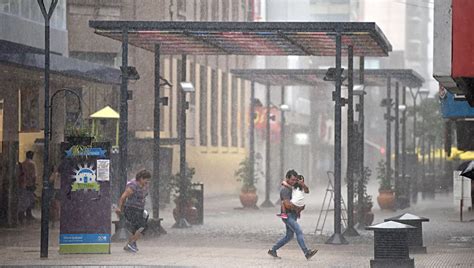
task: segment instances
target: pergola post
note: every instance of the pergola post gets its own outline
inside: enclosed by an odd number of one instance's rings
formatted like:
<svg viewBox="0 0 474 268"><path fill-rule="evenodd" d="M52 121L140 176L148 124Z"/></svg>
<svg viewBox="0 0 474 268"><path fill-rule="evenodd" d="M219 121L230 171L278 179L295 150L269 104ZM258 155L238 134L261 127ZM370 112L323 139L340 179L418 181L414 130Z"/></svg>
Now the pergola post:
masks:
<svg viewBox="0 0 474 268"><path fill-rule="evenodd" d="M406 179L406 109L406 88L404 85L402 88L402 104L405 108L402 111L402 137L401 150L402 154L401 158L401 179L403 184L403 195L406 199L406 206L408 207L410 206L409 189L408 181Z"/></svg>
<svg viewBox="0 0 474 268"><path fill-rule="evenodd" d="M270 200L270 191L271 185L270 162L271 158L270 153L270 145L271 147L270 140L270 104L271 99L270 90L270 84L267 84L266 89L266 142L265 151L266 149L265 158L265 199L263 203L262 202L261 207L272 207L274 206L272 202Z"/></svg>
<svg viewBox="0 0 474 268"><path fill-rule="evenodd" d="M359 150L359 170L360 174L357 192L358 192L358 220L358 229L364 229L365 225L364 220L364 185L363 181L365 181L364 151L365 150L364 125L364 99L365 91L359 95L358 113L359 129L359 142L360 142L358 146ZM359 82L362 86L365 82L364 80L365 58L360 56L359 63Z"/></svg>
<svg viewBox="0 0 474 268"><path fill-rule="evenodd" d="M342 40L341 33L337 31L336 36L336 78L335 91L333 95L333 99L335 102L335 127L334 160L334 229L334 233L326 242L326 244L348 244L341 232L341 139L342 121L341 117L342 109L341 88L342 80L341 64L342 52Z"/></svg>
<svg viewBox="0 0 474 268"><path fill-rule="evenodd" d="M279 176L280 174L280 179L283 179L285 176L285 134L285 127L286 121L284 108L280 107L281 111L281 118L280 139L280 171ZM285 96L285 86L281 86L281 105L286 105Z"/></svg>
<svg viewBox="0 0 474 268"><path fill-rule="evenodd" d="M348 46L348 95L347 126L347 192L347 215L348 217L347 228L344 232L344 235L351 236L359 236L358 232L354 228L353 210L354 188L354 168L356 167L354 154L355 150L354 127L354 120L353 97L353 46Z"/></svg>
<svg viewBox="0 0 474 268"><path fill-rule="evenodd" d="M394 149L395 153L394 164L394 181L395 199L396 197L395 204L400 204L398 199L401 193L401 182L399 176L399 121L400 123L399 116L399 84L398 80L395 84L395 107L394 112L395 110L394 139ZM396 206L397 209L397 205Z"/></svg>
<svg viewBox="0 0 474 268"><path fill-rule="evenodd" d="M385 169L386 173L385 175L387 180L391 181L391 78L389 75L387 78L387 89L386 108L386 112L385 119L387 120L386 125L386 171Z"/></svg>
<svg viewBox="0 0 474 268"><path fill-rule="evenodd" d="M153 174L152 187L153 191L151 196L152 200L152 206L153 218L155 221L149 223L151 229L159 234L162 233L166 233L161 225L159 210L160 204L160 138L161 112L160 81L160 44L155 44L154 72L154 115L153 117L154 121L153 130L154 134L153 145Z"/></svg>
<svg viewBox="0 0 474 268"><path fill-rule="evenodd" d="M255 177L255 83L253 80L251 83L250 104L250 116L249 137L249 154L250 174Z"/></svg>
<svg viewBox="0 0 474 268"><path fill-rule="evenodd" d="M128 113L128 44L128 30L125 26L122 30L122 58L120 96L120 107L119 114L120 112L119 125L119 171L118 173L119 177L119 196L125 191L127 180L127 168L128 164L127 157L127 153ZM112 241L122 241L128 239L128 234L125 228L125 219L122 215L119 220L120 220L115 233L112 237Z"/></svg>

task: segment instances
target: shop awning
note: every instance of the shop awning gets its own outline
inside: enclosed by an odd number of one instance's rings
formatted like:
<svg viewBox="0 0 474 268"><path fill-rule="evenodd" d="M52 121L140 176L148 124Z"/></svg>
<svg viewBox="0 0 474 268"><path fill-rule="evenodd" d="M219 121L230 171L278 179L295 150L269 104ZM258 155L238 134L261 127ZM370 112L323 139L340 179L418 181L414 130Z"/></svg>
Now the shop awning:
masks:
<svg viewBox="0 0 474 268"><path fill-rule="evenodd" d="M89 117L91 118L104 119L119 119L120 117L118 113L109 106L107 106L94 113Z"/></svg>

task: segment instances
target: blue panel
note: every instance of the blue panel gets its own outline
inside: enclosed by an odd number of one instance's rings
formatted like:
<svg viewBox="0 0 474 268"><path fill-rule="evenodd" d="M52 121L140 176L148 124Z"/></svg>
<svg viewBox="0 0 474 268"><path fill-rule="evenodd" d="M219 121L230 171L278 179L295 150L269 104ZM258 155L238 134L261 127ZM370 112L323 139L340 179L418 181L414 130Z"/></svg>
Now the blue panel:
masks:
<svg viewBox="0 0 474 268"><path fill-rule="evenodd" d="M110 243L110 234L60 234L60 244L86 244L105 243Z"/></svg>
<svg viewBox="0 0 474 268"><path fill-rule="evenodd" d="M456 101L454 100L454 96L452 93L448 92L447 93L445 97L441 99L441 109L443 117L444 118L474 118L474 108L469 106L468 102L466 101Z"/></svg>

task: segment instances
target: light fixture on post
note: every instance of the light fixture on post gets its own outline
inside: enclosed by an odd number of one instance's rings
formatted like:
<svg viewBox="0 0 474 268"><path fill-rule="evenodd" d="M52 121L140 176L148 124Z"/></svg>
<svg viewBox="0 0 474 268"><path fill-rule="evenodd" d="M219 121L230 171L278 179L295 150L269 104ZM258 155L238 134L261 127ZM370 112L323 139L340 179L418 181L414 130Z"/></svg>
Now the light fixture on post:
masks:
<svg viewBox="0 0 474 268"><path fill-rule="evenodd" d="M139 76L138 72L134 66L127 66L126 71L124 67L120 67L122 73L126 73L127 75L128 80L139 80L140 78L140 74Z"/></svg>
<svg viewBox="0 0 474 268"><path fill-rule="evenodd" d="M332 67L330 69L329 67L323 79L325 81L336 81L336 68ZM341 68L341 83L347 78L343 76L344 68Z"/></svg>
<svg viewBox="0 0 474 268"><path fill-rule="evenodd" d="M287 112L291 110L289 105L287 104L281 104L280 106L280 110L284 112Z"/></svg>
<svg viewBox="0 0 474 268"><path fill-rule="evenodd" d="M195 89L192 83L190 82L180 82L180 86L184 93L185 92L189 93L191 92L195 92Z"/></svg>

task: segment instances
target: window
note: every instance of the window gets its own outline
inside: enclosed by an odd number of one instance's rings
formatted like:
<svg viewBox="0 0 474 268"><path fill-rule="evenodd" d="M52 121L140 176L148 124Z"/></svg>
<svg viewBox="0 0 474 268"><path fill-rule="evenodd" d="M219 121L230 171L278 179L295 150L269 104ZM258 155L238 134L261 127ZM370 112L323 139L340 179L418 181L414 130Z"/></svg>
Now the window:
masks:
<svg viewBox="0 0 474 268"><path fill-rule="evenodd" d="M200 79L200 89L199 94L200 98L199 99L200 103L199 118L199 125L200 141L200 145L203 146L207 146L207 89L208 91L207 84L207 66L200 66L200 73L199 71Z"/></svg>
<svg viewBox="0 0 474 268"><path fill-rule="evenodd" d="M208 5L207 0L201 0L200 13L201 18L199 19L202 21L207 21L208 19Z"/></svg>
<svg viewBox="0 0 474 268"><path fill-rule="evenodd" d="M245 8L245 3L244 3L240 1L235 0L231 0L232 6L232 11L231 9L232 17L232 21L239 21L240 19L239 15L240 11L240 10Z"/></svg>
<svg viewBox="0 0 474 268"><path fill-rule="evenodd" d="M222 0L222 21L229 21L229 0ZM233 1L236 2L238 1Z"/></svg>
<svg viewBox="0 0 474 268"><path fill-rule="evenodd" d="M219 0L211 0L211 21L218 21L219 19Z"/></svg>
<svg viewBox="0 0 474 268"><path fill-rule="evenodd" d="M236 77L232 77L231 88L231 146L233 147L237 147L238 145L238 137L237 133L238 131L237 127L238 125L237 123L239 114L237 113L238 111L238 98L237 81L238 81Z"/></svg>
<svg viewBox="0 0 474 268"><path fill-rule="evenodd" d="M228 98L229 94L228 79L228 75L227 73L223 73L222 78L222 88L221 93L222 91L221 97L222 95L221 108L222 109L221 116L221 132L222 144L223 148L228 146Z"/></svg>
<svg viewBox="0 0 474 268"><path fill-rule="evenodd" d="M178 12L182 12L185 13L186 11L186 1L184 0L178 0L177 2L177 6Z"/></svg>
<svg viewBox="0 0 474 268"><path fill-rule="evenodd" d="M44 19L40 8L37 1L29 0L0 0L0 12L4 12L10 14L21 17L25 19L41 23L43 23ZM54 11L50 21L51 27L61 29L66 29L66 0L59 0ZM52 0L45 0L45 6L48 11L51 1Z"/></svg>
<svg viewBox="0 0 474 268"><path fill-rule="evenodd" d="M118 54L114 53L110 53L92 52L88 52L72 51L69 53L69 57L78 59L90 62L108 66L115 66L115 60Z"/></svg>
<svg viewBox="0 0 474 268"><path fill-rule="evenodd" d="M211 146L218 146L218 103L217 72L216 70L212 69L211 74L211 128Z"/></svg>

